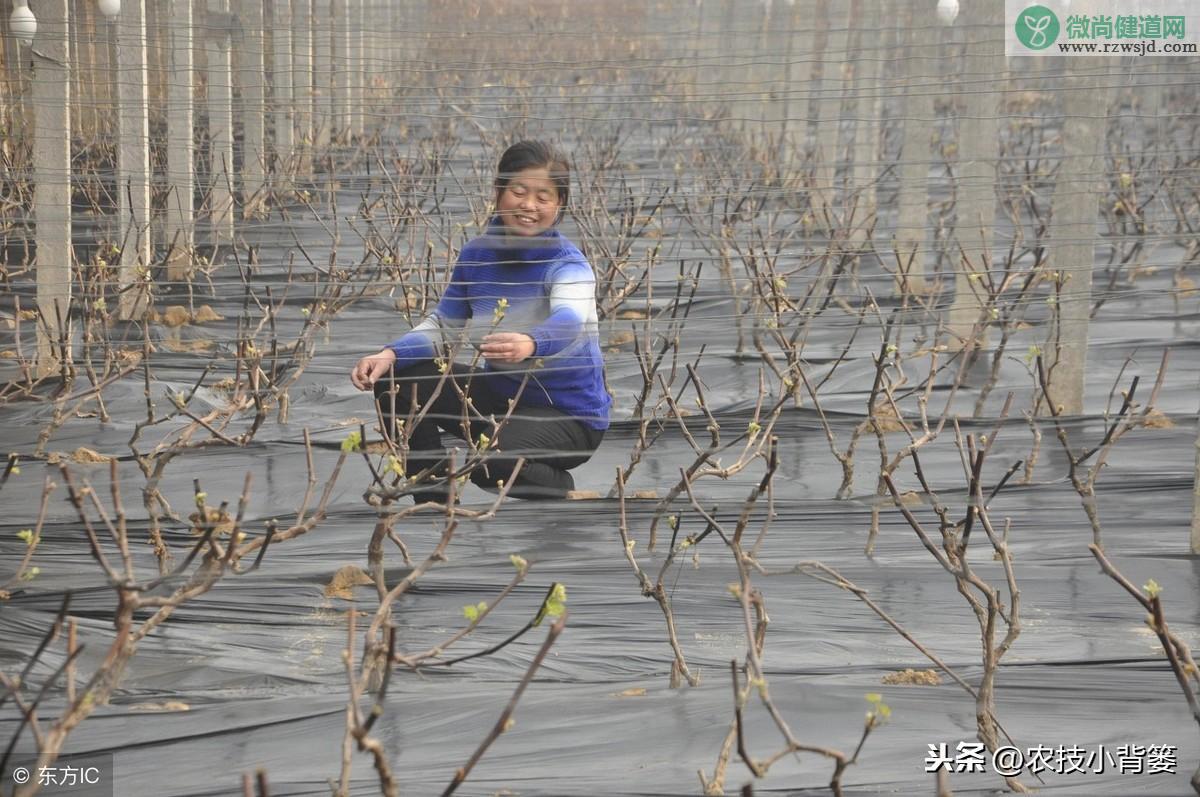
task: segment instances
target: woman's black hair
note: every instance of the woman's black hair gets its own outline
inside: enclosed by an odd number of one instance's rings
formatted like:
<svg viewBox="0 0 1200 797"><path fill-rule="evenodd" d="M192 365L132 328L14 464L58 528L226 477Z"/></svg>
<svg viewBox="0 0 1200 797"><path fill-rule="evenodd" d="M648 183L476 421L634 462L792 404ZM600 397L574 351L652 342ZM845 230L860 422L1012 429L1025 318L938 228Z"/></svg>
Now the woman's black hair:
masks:
<svg viewBox="0 0 1200 797"><path fill-rule="evenodd" d="M531 140L515 143L503 153L498 164L495 185L497 196L506 188L511 178L521 171L532 168L546 168L556 188L560 209L565 208L569 201L570 183L570 171L568 159L550 144L540 141Z"/></svg>

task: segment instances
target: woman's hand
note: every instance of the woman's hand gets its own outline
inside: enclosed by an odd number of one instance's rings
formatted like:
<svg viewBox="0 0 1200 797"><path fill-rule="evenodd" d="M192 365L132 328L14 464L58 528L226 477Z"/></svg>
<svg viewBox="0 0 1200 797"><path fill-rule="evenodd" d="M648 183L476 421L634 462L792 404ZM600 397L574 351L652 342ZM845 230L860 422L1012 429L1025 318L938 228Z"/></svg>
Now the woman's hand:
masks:
<svg viewBox="0 0 1200 797"><path fill-rule="evenodd" d="M490 362L499 363L518 363L532 356L535 351L535 342L529 335L522 333L498 332L489 334L483 338L479 349L485 359Z"/></svg>
<svg viewBox="0 0 1200 797"><path fill-rule="evenodd" d="M390 349L384 349L378 353L361 358L352 371L350 378L355 387L362 391L372 390L375 383L390 371L396 359L395 353Z"/></svg>

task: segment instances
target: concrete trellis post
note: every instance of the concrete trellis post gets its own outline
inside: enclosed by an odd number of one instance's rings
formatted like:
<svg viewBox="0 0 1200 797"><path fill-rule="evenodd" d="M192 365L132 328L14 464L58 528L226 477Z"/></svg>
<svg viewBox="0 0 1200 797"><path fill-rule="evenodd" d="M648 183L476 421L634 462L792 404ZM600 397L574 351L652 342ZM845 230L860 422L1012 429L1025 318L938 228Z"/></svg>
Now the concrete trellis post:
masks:
<svg viewBox="0 0 1200 797"><path fill-rule="evenodd" d="M38 29L34 44L34 69L31 77L33 104L36 113L35 136L33 151L35 182L33 204L36 221L37 250L36 255L38 330L37 370L40 376L58 371L63 355L70 360L70 312L73 253L71 243L70 162L70 89L68 61L68 0L33 0L31 8L38 21Z"/></svg>
<svg viewBox="0 0 1200 797"><path fill-rule="evenodd" d="M929 59L936 50L934 46L936 29L924 19L914 25L912 10L908 5L902 25L905 31L906 52L912 57L899 59L902 89L905 93L903 139L899 169L898 219L894 245L900 261L899 269L907 273L898 277L898 290L921 294L927 291L925 272L925 241L928 222L928 179L931 156L930 144L933 128L935 82L930 74Z"/></svg>
<svg viewBox="0 0 1200 797"><path fill-rule="evenodd" d="M373 68L378 27L381 23L378 19L378 11L373 0L358 0L359 19L356 23L356 32L359 55L358 65L359 71L359 107L364 133L367 126L367 99L370 94L370 73Z"/></svg>
<svg viewBox="0 0 1200 797"><path fill-rule="evenodd" d="M730 51L728 57L728 68L731 72L729 105L733 124L736 129L744 131L746 127L747 108L750 104L748 87L750 67L751 52L755 52L754 37L756 29L754 13L760 7L758 2L754 2L741 6L734 0L729 0L730 9L727 13L732 19L730 30Z"/></svg>
<svg viewBox="0 0 1200 797"><path fill-rule="evenodd" d="M738 79L736 66L733 61L733 55L737 52L738 44L738 33L735 28L737 18L734 0L721 0L721 29L725 32L725 36L720 37L717 43L715 60L718 72L721 76L721 83L728 85L734 84ZM726 102L731 120L736 122L738 113L736 96L729 98Z"/></svg>
<svg viewBox="0 0 1200 797"><path fill-rule="evenodd" d="M771 63L775 58L773 18L782 0L761 0L757 5L756 19L748 36L749 46L744 52L747 60L744 92L747 97L746 122L751 123L750 132L757 137L770 131L769 121L773 115L773 101L770 89L772 78L770 73Z"/></svg>
<svg viewBox="0 0 1200 797"><path fill-rule="evenodd" d="M378 33L378 60L376 66L376 71L382 74L391 72L397 67L399 60L397 50L404 53L408 47L405 31L400 24L401 12L395 5L384 0L380 0L379 4L383 27ZM391 85L390 79L387 85Z"/></svg>
<svg viewBox="0 0 1200 797"><path fill-rule="evenodd" d="M99 134L106 126L103 112L104 102L101 92L107 89L100 66L99 49L103 48L103 43L97 35L97 28L100 21L95 9L85 2L87 28L85 32L83 50L76 58L83 57L88 67L84 80L87 87L87 98L84 104L86 108L90 106L90 120L84 125L85 135Z"/></svg>
<svg viewBox="0 0 1200 797"><path fill-rule="evenodd" d="M313 48L312 76L314 100L313 106L313 143L314 157L325 152L330 147L333 101L333 63L332 58L333 28L338 22L330 16L332 0L312 0L312 14L310 19Z"/></svg>
<svg viewBox="0 0 1200 797"><path fill-rule="evenodd" d="M395 42L397 46L383 48L383 61L381 69L391 72L398 69L404 61L402 57L415 50L414 42L416 37L411 25L406 22L406 13L407 5L398 7L394 4L385 2L387 21L387 35L390 41ZM391 76L389 86L395 82L395 77Z"/></svg>
<svg viewBox="0 0 1200 797"><path fill-rule="evenodd" d="M263 44L263 3L259 0L238 0L236 11L241 30L241 35L237 51L239 95L239 112L243 133L241 166L242 204L242 218L251 218L260 214L266 199L265 104L265 70Z"/></svg>
<svg viewBox="0 0 1200 797"><path fill-rule="evenodd" d="M803 42L797 49L797 39L808 32L808 26L801 23L800 4L799 0L788 3L784 34L786 38L783 53L782 82L781 93L783 98L780 114L780 151L787 160L786 165L790 166L795 153L795 148L789 145L791 136L795 134L792 116L795 111L793 97L800 87L809 85L808 75L799 71L810 68L807 61L808 48ZM805 59L802 63L797 62L800 57Z"/></svg>
<svg viewBox="0 0 1200 797"><path fill-rule="evenodd" d="M208 106L211 159L210 177L211 181L209 205L214 244L233 242L234 232L232 102L231 56L230 51L234 20L229 11L229 0L210 0L207 29L207 52Z"/></svg>
<svg viewBox="0 0 1200 797"><path fill-rule="evenodd" d="M1004 74L1003 37L999 20L1002 4L974 3L963 8L968 34L964 69L965 82L962 89L966 94L965 112L959 127L955 246L951 253L955 268L955 293L949 315L950 347L982 345L984 336L973 339L975 327L980 322L983 306L978 283L970 278L973 271L980 272L987 269L991 254L996 206L996 163L999 151L997 94L990 89L994 81Z"/></svg>
<svg viewBox="0 0 1200 797"><path fill-rule="evenodd" d="M879 119L882 112L882 95L879 89L881 42L869 37L878 20L889 18L881 12L879 0L861 0L860 11L851 18L857 28L853 70L853 93L856 116L852 149L852 191L857 197L854 207L852 244L858 249L865 243L868 227L873 226L870 220L876 213L876 196L875 183L878 172Z"/></svg>
<svg viewBox="0 0 1200 797"><path fill-rule="evenodd" d="M312 14L313 0L291 0L293 33L292 48L294 113L298 142L296 173L310 177L312 169L312 153L314 138L314 75Z"/></svg>
<svg viewBox="0 0 1200 797"><path fill-rule="evenodd" d="M738 116L740 128L756 138L762 133L768 108L763 66L758 61L768 56L768 30L773 0L761 0L749 5L747 17L744 44L739 53L739 59L743 62L740 83L742 109Z"/></svg>
<svg viewBox="0 0 1200 797"><path fill-rule="evenodd" d="M332 61L332 88L331 93L333 117L330 134L338 140L348 140L350 134L351 104L353 88L353 72L350 35L349 4L348 0L331 0L331 12L328 20L332 37L331 57Z"/></svg>
<svg viewBox="0 0 1200 797"><path fill-rule="evenodd" d="M76 134L88 139L96 134L96 119L98 115L98 108L94 93L90 92L89 75L95 70L88 68L95 62L86 57L89 39L94 39L96 10L90 2L75 6L70 32L71 38L71 56L72 96L76 105L76 112L73 116L72 123L76 130Z"/></svg>
<svg viewBox="0 0 1200 797"><path fill-rule="evenodd" d="M366 84L365 70L366 66L366 10L364 0L348 0L349 12L347 20L350 40L348 65L351 71L350 104L350 136L355 139L361 139L365 132L364 100Z"/></svg>
<svg viewBox="0 0 1200 797"><path fill-rule="evenodd" d="M172 283L186 280L194 247L194 145L193 141L194 101L193 13L192 0L171 0L168 32L170 45L170 72L168 88L167 117L168 134L167 171L169 189L166 204L165 238L169 251L167 259L167 278Z"/></svg>
<svg viewBox="0 0 1200 797"><path fill-rule="evenodd" d="M117 71L119 114L118 181L118 240L120 247L118 282L121 290L118 313L122 319L138 318L149 306L149 296L145 277L151 265L151 230L147 50L144 0L123 0L117 23Z"/></svg>
<svg viewBox="0 0 1200 797"><path fill-rule="evenodd" d="M832 211L836 195L835 176L841 148L840 123L840 87L842 68L845 61L848 24L846 10L842 5L831 0L818 0L816 13L815 56L821 70L819 86L810 104L810 115L815 121L814 145L816 162L812 205L819 223L824 223L826 215Z"/></svg>
<svg viewBox="0 0 1200 797"><path fill-rule="evenodd" d="M699 76L700 71L706 20L705 8L706 4L705 0L695 0L695 19L689 55L691 63L689 73L689 94L693 100L698 90Z"/></svg>
<svg viewBox="0 0 1200 797"><path fill-rule="evenodd" d="M368 109L367 118L364 123L369 126L378 126L377 118L379 93L375 81L382 79L387 70L388 48L395 43L395 39L390 33L391 10L390 4L376 0L369 0L368 4L370 21L366 31L368 43L368 59L364 69L364 102Z"/></svg>
<svg viewBox="0 0 1200 797"><path fill-rule="evenodd" d="M756 87L761 90L761 130L765 141L779 141L782 134L782 97L786 88L783 83L783 75L786 68L784 51L786 46L788 25L787 18L791 6L783 0L773 0L768 4L764 4L763 28L761 36L762 48L760 57L763 61L758 68L759 76Z"/></svg>
<svg viewBox="0 0 1200 797"><path fill-rule="evenodd" d="M1091 309L1091 285L1097 238L1097 221L1105 147L1105 116L1110 89L1105 89L1094 73L1089 73L1091 59L1068 59L1061 91L1063 100L1063 161L1058 170L1054 194L1047 269L1058 275L1057 305L1051 322L1050 339L1047 349L1047 372L1052 400L1061 406L1061 412L1070 415L1083 414L1085 371Z"/></svg>
<svg viewBox="0 0 1200 797"><path fill-rule="evenodd" d="M293 116L295 107L293 92L293 42L291 0L274 0L272 25L273 45L273 97L275 164L275 178L277 186L289 182L294 166L295 133Z"/></svg>

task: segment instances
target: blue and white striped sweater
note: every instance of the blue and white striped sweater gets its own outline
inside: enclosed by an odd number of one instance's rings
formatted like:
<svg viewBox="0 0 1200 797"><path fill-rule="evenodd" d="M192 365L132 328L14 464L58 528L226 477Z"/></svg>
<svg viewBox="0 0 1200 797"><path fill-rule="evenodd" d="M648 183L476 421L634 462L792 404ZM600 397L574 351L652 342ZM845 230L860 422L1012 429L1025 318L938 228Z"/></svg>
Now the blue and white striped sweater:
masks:
<svg viewBox="0 0 1200 797"><path fill-rule="evenodd" d="M396 355L397 369L437 357L442 344L453 345L464 338L474 345L492 331L512 331L528 333L536 344L533 358L514 365L484 364L490 388L503 397L515 397L526 372L538 361L521 396L521 404L555 407L594 429L607 429L611 400L604 385L603 362L599 346L594 273L582 252L555 228L532 239L504 234L502 223L494 218L486 233L464 245L443 296L432 312L409 332L388 346ZM508 304L498 313L501 298Z"/></svg>

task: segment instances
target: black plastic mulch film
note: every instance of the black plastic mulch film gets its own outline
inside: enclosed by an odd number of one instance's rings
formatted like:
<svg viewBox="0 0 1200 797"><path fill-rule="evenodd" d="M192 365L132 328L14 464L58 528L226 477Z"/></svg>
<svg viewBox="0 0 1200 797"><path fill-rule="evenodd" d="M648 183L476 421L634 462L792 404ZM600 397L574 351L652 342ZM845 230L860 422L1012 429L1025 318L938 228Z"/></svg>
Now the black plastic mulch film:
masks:
<svg viewBox="0 0 1200 797"><path fill-rule="evenodd" d="M398 651L418 651L437 644L465 625L462 606L491 600L513 575L512 553L530 562L528 579L455 652L466 654L499 642L531 617L552 581L568 588L568 625L517 707L514 721L460 788L463 794L696 794L698 769L710 773L734 714L728 662L746 656L741 609L728 586L738 578L728 551L715 535L678 558L666 580L688 666L702 677L697 687L668 688L671 657L661 610L641 593L618 537L618 502L603 498L556 504L505 501L494 520L462 523L447 553L395 606ZM348 690L343 662L349 601L323 592L339 567L364 565L375 514L362 500L369 473L358 456L349 459L315 531L270 548L258 572L225 578L206 594L186 604L140 645L110 705L100 707L70 735L67 754L113 752L118 794L213 795L239 793L242 773L265 769L274 794L326 794L338 772ZM1143 610L1099 569L1087 547L1092 535L1051 424L1045 417L1033 484L1010 483L989 505L993 521L1011 517L1009 544L1021 593L1022 632L996 676L998 718L1018 749L1049 748L1046 790L1056 794L1185 794L1200 738ZM852 751L875 692L892 710L844 777L848 794L934 793L930 751L976 741L975 701L943 674L941 685L886 685L885 675L935 666L849 592L796 574L754 578L771 617L763 659L772 696L800 741ZM1103 404L1128 355L1122 387L1137 373L1146 396L1164 347L1172 351L1158 406L1174 426L1136 429L1120 439L1096 487L1106 551L1136 586L1156 580L1173 630L1189 643L1199 641L1200 565L1187 552L1195 453L1196 386L1200 371L1194 298L1173 304L1168 267L1105 303L1093 320L1088 355L1088 415L1064 423L1076 446L1100 440ZM914 636L972 684L980 676L980 634L968 606L894 506L875 498L878 455L870 431L862 437L851 497L834 500L841 474L810 401L781 412L773 518L759 557L772 570L819 559L861 587ZM160 490L184 515L193 505L192 478L199 478L209 503L236 502L247 470L253 474L245 525L258 535L267 519L291 517L307 482L302 430L313 434L317 476L324 481L357 417L373 429L370 401L346 379L354 359L404 330L392 297L359 299L316 336L316 356L292 391L287 424L269 420L246 449L221 446L189 453L168 468ZM406 794L438 793L489 731L545 636L544 626L497 653L445 668L394 671L384 712L373 728ZM82 644L78 672L89 673L112 641L114 599L61 485L54 494L34 562L39 574L0 604L0 670L19 673L69 590ZM761 361L734 352L731 299L711 261L682 329L684 360L699 353L708 406L727 430L750 425ZM139 572L154 573L136 470L125 444L145 408L138 374L105 388L109 423L77 417L54 434L48 450L70 453L81 446L118 455ZM616 399L613 427L594 459L574 472L578 488L606 495L637 437L628 415L642 379L627 342L609 350L608 380ZM863 417L880 327L872 321L820 395L841 446ZM297 236L314 262L327 262L330 241L317 224L248 226L245 240L258 248L252 284L280 289ZM3 488L0 574L14 570L26 547L16 534L34 523L44 472L61 482L56 468L27 460ZM1012 346L982 421L968 420L987 362L971 373L954 406L965 434L991 434L997 410L1010 389L1017 408L1028 407L1032 383L1025 351L1033 337ZM211 339L226 357L244 301L236 269L226 265L204 302L226 320L174 329L154 325L154 336ZM669 423L626 489L664 494L694 457L677 427ZM950 427L920 454L926 479L960 513L967 499L962 467ZM833 766L817 755L782 759L755 788L772 794L824 788ZM0 407L4 451L31 452L51 410L45 402L13 402ZM732 527L763 466L758 463L732 479L699 481L699 502ZM814 324L803 353L816 375L840 357L855 318L839 311ZM163 350L152 356L156 397L189 388L210 356ZM982 478L988 488L1031 449L1029 427L1014 411L989 456ZM666 525L653 556L644 550L654 500L635 499L627 512L638 555L653 578L666 555ZM435 545L440 527L437 516L419 514L396 527L418 562ZM762 758L782 743L768 716L752 701L746 712L747 740ZM983 794L1002 787L989 762L987 773L952 772L954 794ZM368 756L355 752L352 793L376 794L378 782ZM666 240L675 260L707 257L682 225ZM865 259L860 276L890 311L890 277ZM991 584L1004 584L990 546L977 544L971 563ZM304 299L296 289L279 320L281 340L300 329ZM73 470L107 499L107 465L72 464ZM654 271L656 308L674 293L674 262ZM38 683L64 661L59 640L29 676ZM873 507L882 506L880 536L872 558L862 554ZM192 541L185 524L167 523L167 539L179 558ZM683 536L705 528L683 496L677 504ZM1175 747L1175 773L1157 772L1150 748ZM20 719L11 704L0 713L0 740L8 740ZM373 587L357 586L353 605L369 614L377 604ZM625 159L650 165L654 147L635 139ZM409 571L389 546L385 563L389 584ZM734 751L726 788L752 780ZM359 197L349 190L338 196L341 217L355 215ZM909 460L895 475L902 490L919 489ZM493 497L468 485L463 502L482 509ZM1154 256L1169 267L1182 251L1165 241ZM338 258L358 258L362 244L346 234ZM634 326L612 319L601 327L606 340ZM1086 771L1062 775L1064 751ZM755 510L748 538L762 526L765 498ZM55 691L40 714L51 717L63 696ZM465 146L454 158L465 174L472 151ZM205 387L194 407L222 400ZM938 411L948 391L938 388L929 405Z"/></svg>

